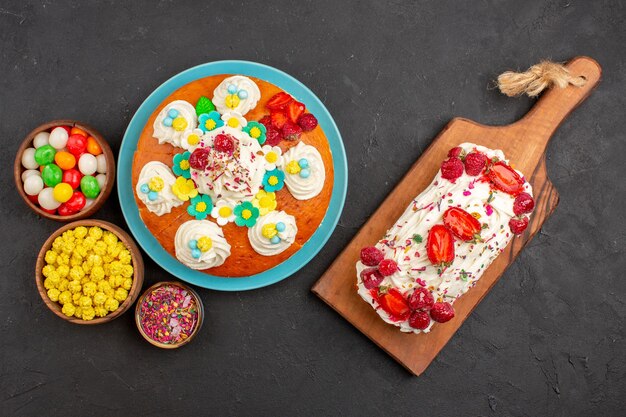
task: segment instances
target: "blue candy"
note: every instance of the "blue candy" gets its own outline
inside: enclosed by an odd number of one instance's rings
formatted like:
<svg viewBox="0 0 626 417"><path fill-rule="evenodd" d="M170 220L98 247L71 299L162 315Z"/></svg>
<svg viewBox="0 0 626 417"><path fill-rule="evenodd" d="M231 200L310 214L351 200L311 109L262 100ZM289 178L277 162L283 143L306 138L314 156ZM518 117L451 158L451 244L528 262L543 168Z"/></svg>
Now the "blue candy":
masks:
<svg viewBox="0 0 626 417"><path fill-rule="evenodd" d="M237 88L234 84L230 84L227 89L230 94L234 94L237 93Z"/></svg>
<svg viewBox="0 0 626 417"><path fill-rule="evenodd" d="M299 176L302 178L308 178L310 176L310 172L309 169L305 168L299 172Z"/></svg>
<svg viewBox="0 0 626 417"><path fill-rule="evenodd" d="M309 167L309 163L307 159L305 158L303 158L299 160L298 163L301 168L307 168Z"/></svg>
<svg viewBox="0 0 626 417"><path fill-rule="evenodd" d="M191 253L193 258L198 259L201 257L201 253L200 249L196 249L198 248L194 249L193 249Z"/></svg>
<svg viewBox="0 0 626 417"><path fill-rule="evenodd" d="M174 109L170 109L168 113L169 118L174 119L179 115L179 114L178 110Z"/></svg>
<svg viewBox="0 0 626 417"><path fill-rule="evenodd" d="M148 199L151 201L153 201L157 200L158 197L158 193L155 191L149 191L148 195Z"/></svg>
<svg viewBox="0 0 626 417"><path fill-rule="evenodd" d="M280 237L276 236L275 236L271 238L271 243L274 244L279 244L281 241Z"/></svg>
<svg viewBox="0 0 626 417"><path fill-rule="evenodd" d="M245 100L248 96L248 95L247 91L242 89L238 91L238 97L243 100L244 98Z"/></svg>
<svg viewBox="0 0 626 417"><path fill-rule="evenodd" d="M173 119L169 117L167 117L163 119L163 125L168 126L166 127L171 127L173 122Z"/></svg>
<svg viewBox="0 0 626 417"><path fill-rule="evenodd" d="M193 239L188 242L189 249L196 249L197 247L197 240Z"/></svg>
<svg viewBox="0 0 626 417"><path fill-rule="evenodd" d="M285 231L286 227L284 223L282 222L278 222L275 227L278 232L282 232Z"/></svg>
<svg viewBox="0 0 626 417"><path fill-rule="evenodd" d="M140 188L141 192L145 194L148 194L150 191L148 184L142 184Z"/></svg>

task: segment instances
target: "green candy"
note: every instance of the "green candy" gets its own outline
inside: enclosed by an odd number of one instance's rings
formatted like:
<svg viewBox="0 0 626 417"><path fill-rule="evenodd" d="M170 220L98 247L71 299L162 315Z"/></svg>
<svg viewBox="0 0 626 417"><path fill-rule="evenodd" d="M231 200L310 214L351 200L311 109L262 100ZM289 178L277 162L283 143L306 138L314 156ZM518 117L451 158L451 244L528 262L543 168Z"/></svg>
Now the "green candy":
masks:
<svg viewBox="0 0 626 417"><path fill-rule="evenodd" d="M100 188L98 182L96 178L90 175L86 175L81 179L80 184L81 190L85 197L89 198L93 198L97 197L100 192Z"/></svg>
<svg viewBox="0 0 626 417"><path fill-rule="evenodd" d="M55 164L50 163L50 164L45 165L41 174L43 181L46 186L53 187L62 182L62 170Z"/></svg>
<svg viewBox="0 0 626 417"><path fill-rule="evenodd" d="M54 158L56 153L56 149L49 144L40 147L36 149L34 157L36 162L41 166L50 164L54 162Z"/></svg>
<svg viewBox="0 0 626 417"><path fill-rule="evenodd" d="M202 114L207 114L216 109L215 108L215 107L211 100L204 96L201 96L196 105L196 112L199 117Z"/></svg>

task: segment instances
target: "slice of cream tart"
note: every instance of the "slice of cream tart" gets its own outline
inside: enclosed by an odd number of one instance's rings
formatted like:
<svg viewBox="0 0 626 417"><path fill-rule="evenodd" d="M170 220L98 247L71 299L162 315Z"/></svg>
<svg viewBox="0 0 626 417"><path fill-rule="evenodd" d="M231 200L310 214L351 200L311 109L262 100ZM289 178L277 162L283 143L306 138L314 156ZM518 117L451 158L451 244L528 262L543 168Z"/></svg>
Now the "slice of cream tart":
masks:
<svg viewBox="0 0 626 417"><path fill-rule="evenodd" d="M356 267L358 294L372 306L385 322L399 327L402 332L429 332L435 322L443 323L454 317L453 303L476 283L491 263L505 248L515 235L522 234L528 225L529 215L534 209L531 187L522 174L511 167L502 152L469 143L464 143L452 149L431 184L414 199L394 225L376 245L362 249Z"/></svg>

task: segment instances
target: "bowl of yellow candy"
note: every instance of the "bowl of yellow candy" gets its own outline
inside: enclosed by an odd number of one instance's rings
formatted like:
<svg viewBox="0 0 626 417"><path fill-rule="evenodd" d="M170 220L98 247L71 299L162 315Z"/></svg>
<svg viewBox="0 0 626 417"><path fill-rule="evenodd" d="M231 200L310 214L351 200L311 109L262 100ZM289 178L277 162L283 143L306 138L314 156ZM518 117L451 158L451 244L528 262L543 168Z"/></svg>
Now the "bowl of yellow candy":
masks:
<svg viewBox="0 0 626 417"><path fill-rule="evenodd" d="M38 290L44 302L57 316L76 324L99 324L113 320L128 310L138 297L143 283L143 262L139 249L127 233L113 224L99 220L90 219L77 221L63 226L51 235L43 245L36 262L36 282Z"/></svg>

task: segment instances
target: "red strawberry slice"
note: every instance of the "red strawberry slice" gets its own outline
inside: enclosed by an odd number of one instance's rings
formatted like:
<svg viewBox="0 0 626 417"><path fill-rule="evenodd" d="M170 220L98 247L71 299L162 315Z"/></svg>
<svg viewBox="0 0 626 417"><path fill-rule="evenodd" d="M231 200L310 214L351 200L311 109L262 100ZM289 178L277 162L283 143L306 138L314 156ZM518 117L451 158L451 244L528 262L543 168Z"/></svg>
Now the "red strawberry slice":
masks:
<svg viewBox="0 0 626 417"><path fill-rule="evenodd" d="M497 162L490 167L487 175L492 184L499 190L512 195L516 195L523 191L524 180L517 172L504 162Z"/></svg>
<svg viewBox="0 0 626 417"><path fill-rule="evenodd" d="M387 292L382 294L379 291L377 300L382 309L389 314L390 318L395 321L403 321L407 319L411 312L408 303L399 291L394 288L390 288Z"/></svg>
<svg viewBox="0 0 626 417"><path fill-rule="evenodd" d="M288 118L286 114L280 111L272 111L270 115L271 121L273 126L278 129L282 129L285 124L288 120Z"/></svg>
<svg viewBox="0 0 626 417"><path fill-rule="evenodd" d="M284 92L280 92L275 95L269 99L265 106L271 110L282 110L286 108L294 99L288 94Z"/></svg>
<svg viewBox="0 0 626 417"><path fill-rule="evenodd" d="M456 207L452 207L447 209L443 216L443 221L446 227L458 238L464 241L480 240L481 223L478 220L465 210Z"/></svg>
<svg viewBox="0 0 626 417"><path fill-rule="evenodd" d="M438 267L451 265L454 259L455 254L454 247L454 239L452 233L443 225L434 225L429 232L427 242L427 255L430 261L433 265Z"/></svg>
<svg viewBox="0 0 626 417"><path fill-rule="evenodd" d="M305 109L306 109L304 104L294 100L294 101L290 102L287 108L287 114L292 122L293 123L297 123L300 116L304 113Z"/></svg>

